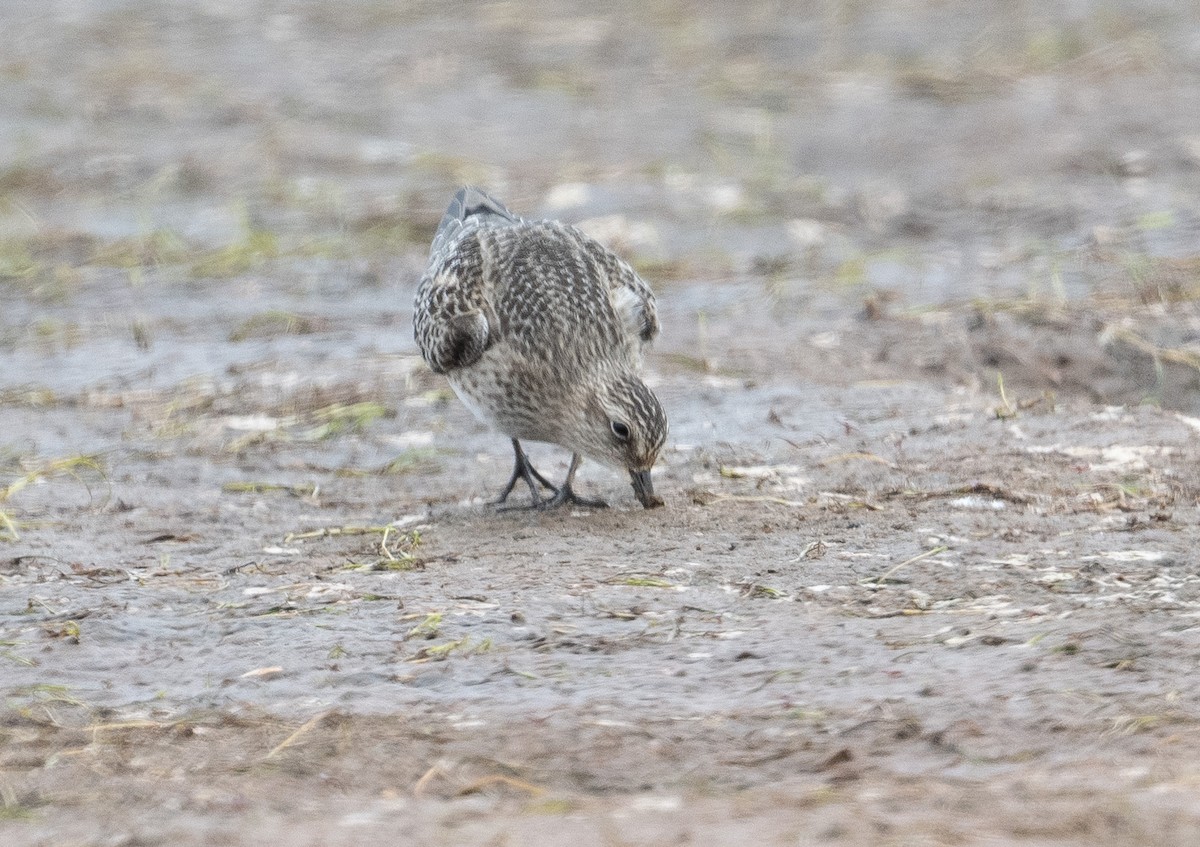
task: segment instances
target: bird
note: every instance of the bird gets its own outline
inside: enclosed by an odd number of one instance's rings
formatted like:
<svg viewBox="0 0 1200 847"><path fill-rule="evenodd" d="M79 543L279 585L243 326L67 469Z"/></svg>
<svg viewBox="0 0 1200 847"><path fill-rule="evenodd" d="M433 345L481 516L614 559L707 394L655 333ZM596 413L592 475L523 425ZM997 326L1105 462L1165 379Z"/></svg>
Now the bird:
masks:
<svg viewBox="0 0 1200 847"><path fill-rule="evenodd" d="M445 375L460 400L483 423L512 439L514 469L495 504L502 507L520 480L529 487L532 509L546 510L570 504L601 509L608 503L575 493L574 477L584 458L628 473L636 498L646 510L665 504L655 492L650 474L668 435L668 419L660 401L640 376L644 351L661 330L652 289L626 261L575 227L557 221L521 219L485 190L468 186L456 192L438 226L414 301L413 334L425 362L436 373ZM565 480L556 486L534 468L520 442L546 442L566 448L572 454Z"/></svg>

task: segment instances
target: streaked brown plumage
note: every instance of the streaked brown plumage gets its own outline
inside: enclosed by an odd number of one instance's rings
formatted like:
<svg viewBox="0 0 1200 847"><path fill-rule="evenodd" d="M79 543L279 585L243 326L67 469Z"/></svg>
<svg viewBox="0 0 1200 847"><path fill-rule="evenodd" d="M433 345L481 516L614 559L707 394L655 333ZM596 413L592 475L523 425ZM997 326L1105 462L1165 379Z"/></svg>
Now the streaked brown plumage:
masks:
<svg viewBox="0 0 1200 847"><path fill-rule="evenodd" d="M525 221L480 189L464 188L455 195L435 234L427 267L416 294L413 331L425 360L435 372L444 373L460 398L481 420L513 439L515 469L498 502L504 502L519 478L529 485L534 507L545 508L571 502L597 506L604 503L577 497L571 486L582 456L629 472L637 498L647 509L663 503L653 490L649 473L665 441L668 421L658 400L639 376L643 349L660 331L652 291L630 266L602 245L571 226L553 221ZM574 454L565 482L556 488L533 469L520 445L520 439L560 444ZM554 493L547 499L540 495L539 484Z"/></svg>

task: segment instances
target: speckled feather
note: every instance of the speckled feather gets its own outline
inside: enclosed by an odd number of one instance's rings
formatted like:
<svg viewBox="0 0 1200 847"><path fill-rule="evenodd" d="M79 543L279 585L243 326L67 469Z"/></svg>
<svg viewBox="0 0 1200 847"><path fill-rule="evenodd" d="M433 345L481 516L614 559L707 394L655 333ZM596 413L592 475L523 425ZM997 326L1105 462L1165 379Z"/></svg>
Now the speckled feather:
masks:
<svg viewBox="0 0 1200 847"><path fill-rule="evenodd" d="M527 221L514 215L498 201L478 189L466 188L456 194L435 235L427 268L418 288L414 317L414 333L424 358L434 371L446 374L456 392L478 417L511 437L556 443L607 464L628 467L652 464L665 440L667 424L661 405L639 377L643 348L660 332L652 290L625 261L574 227L553 221ZM610 426L601 408L611 417L623 413L637 430L636 445L626 445L622 454L597 441L612 434L592 431Z"/></svg>

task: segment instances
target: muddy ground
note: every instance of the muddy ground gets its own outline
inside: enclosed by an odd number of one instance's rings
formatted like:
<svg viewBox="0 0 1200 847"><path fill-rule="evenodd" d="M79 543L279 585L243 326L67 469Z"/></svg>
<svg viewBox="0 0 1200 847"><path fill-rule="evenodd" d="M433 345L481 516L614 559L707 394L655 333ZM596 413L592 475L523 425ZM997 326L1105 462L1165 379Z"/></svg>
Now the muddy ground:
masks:
<svg viewBox="0 0 1200 847"><path fill-rule="evenodd" d="M113 2L9 3L0 8L0 193L0 839L5 845L298 844L847 844L1190 845L1200 842L1200 309L1200 20L1188 4L919 2L709 5L667 2L624 4L610 21L585 4L470 3L451 17L440 4ZM585 464L580 489L609 499L609 510L498 513L488 505L510 469L506 440L483 429L416 357L408 319L428 237L454 187L467 180L491 186L519 212L576 221L633 260L658 292L665 331L647 366L673 427L655 478L668 507L644 512L619 475ZM566 473L563 451L542 446L532 456L547 475Z"/></svg>

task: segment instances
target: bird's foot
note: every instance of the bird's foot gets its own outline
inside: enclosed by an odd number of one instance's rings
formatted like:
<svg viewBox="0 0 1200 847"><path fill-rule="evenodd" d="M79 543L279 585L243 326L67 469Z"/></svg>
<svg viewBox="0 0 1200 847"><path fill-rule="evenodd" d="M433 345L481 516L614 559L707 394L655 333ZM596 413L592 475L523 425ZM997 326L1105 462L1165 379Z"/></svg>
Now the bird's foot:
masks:
<svg viewBox="0 0 1200 847"><path fill-rule="evenodd" d="M548 508L550 503L558 496L558 489L552 488L552 494L548 497L543 496L535 489L531 487L531 502L527 505L505 505L506 494L492 502L498 512L540 510Z"/></svg>
<svg viewBox="0 0 1200 847"><path fill-rule="evenodd" d="M608 503L600 499L580 497L569 486L556 489L550 497L543 497L538 494L530 492L533 498L531 503L527 506L515 505L502 505L501 501L496 501L497 511L501 512L514 511L548 511L564 506L575 506L583 508L601 509L608 508Z"/></svg>
<svg viewBox="0 0 1200 847"><path fill-rule="evenodd" d="M533 466L517 440L513 438L513 443L515 455L514 467L511 476L497 499L492 501L492 505L503 506L519 480L523 480L528 485L533 502L531 507L536 508L546 500L539 492L538 488L539 484L552 492L552 496L557 495L558 488L541 475ZM523 507L507 507L501 510L509 510Z"/></svg>
<svg viewBox="0 0 1200 847"><path fill-rule="evenodd" d="M513 472L501 494L493 503L501 511L511 511L528 509L544 511L567 505L598 509L607 508L608 504L603 500L580 497L573 490L572 481L581 461L580 454L574 454L567 477L562 486L554 486L534 468L515 437L512 441L514 449L515 459ZM528 507L503 505L519 480L524 480L530 489L531 502ZM543 496L539 489L539 484L551 492L549 497Z"/></svg>
<svg viewBox="0 0 1200 847"><path fill-rule="evenodd" d="M546 485L550 492L549 496L543 496L538 490L536 484L530 483L530 490L531 502L528 506L516 505L507 505L506 502L513 487L510 483L496 500L491 501L491 505L496 506L498 511L512 511L544 508L559 494L559 489L551 485Z"/></svg>
<svg viewBox="0 0 1200 847"><path fill-rule="evenodd" d="M534 505L533 508L540 510L550 510L566 505L598 509L608 508L608 504L604 500L582 497L577 495L569 484L564 484L553 496Z"/></svg>

